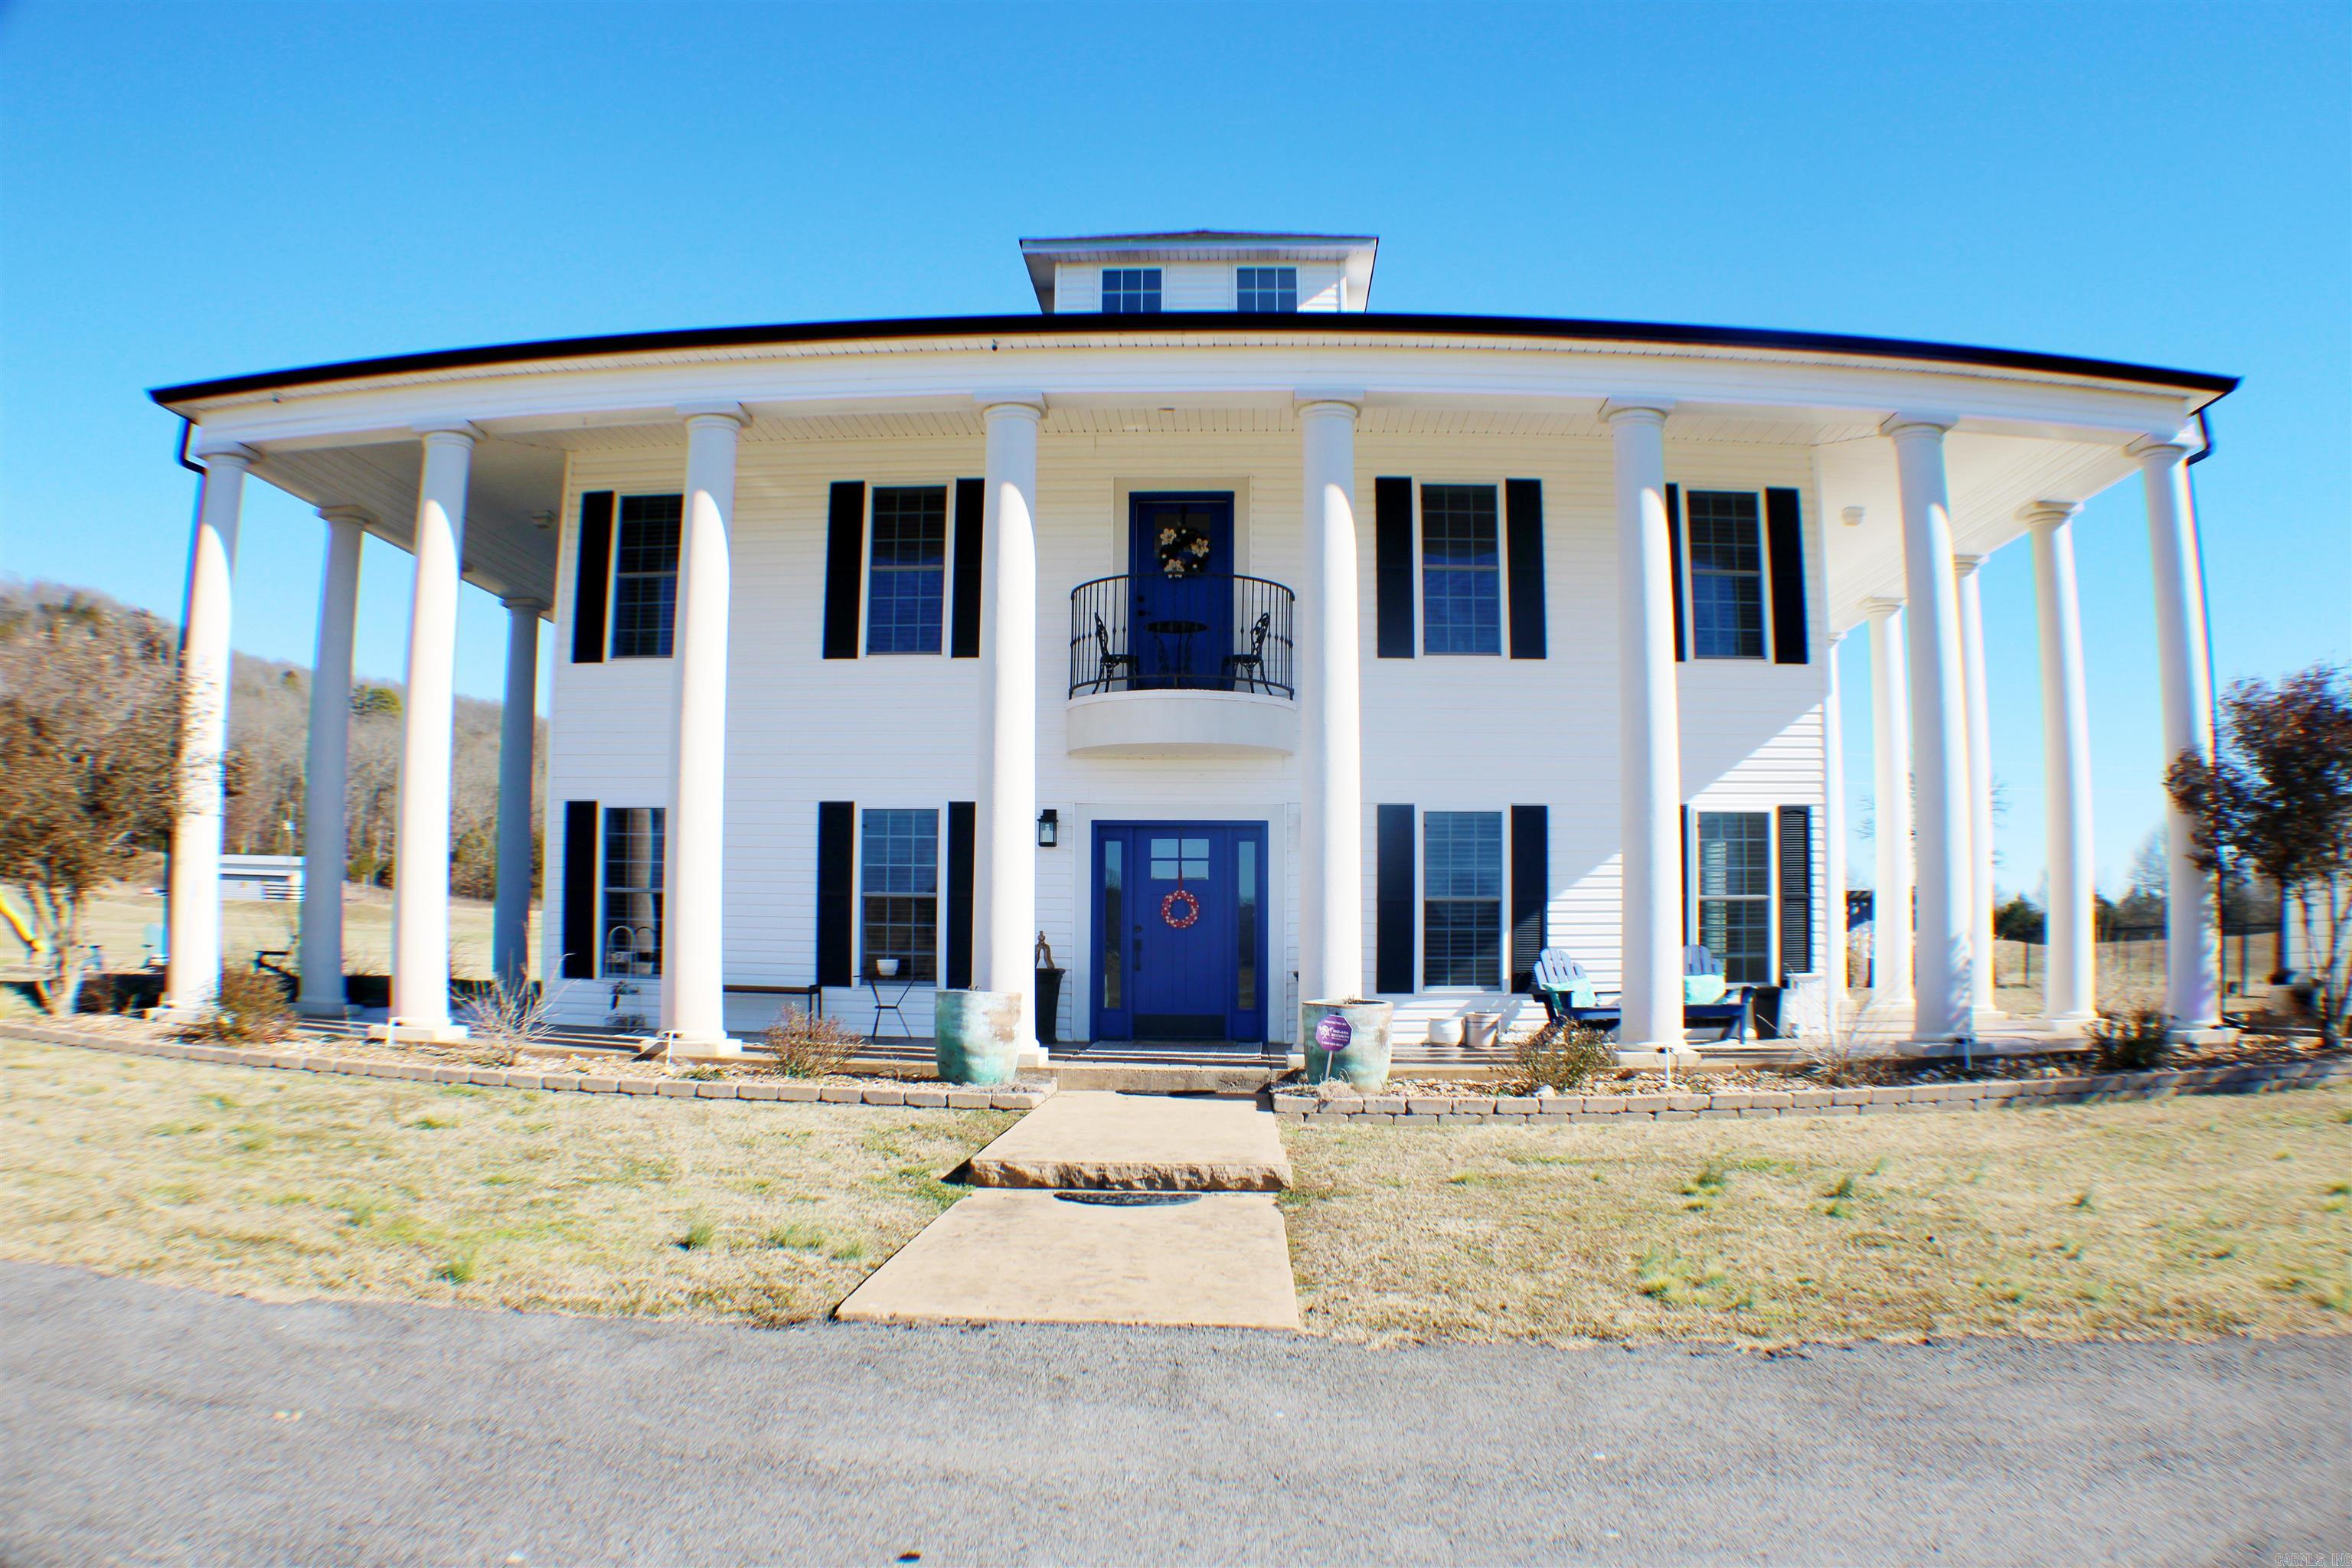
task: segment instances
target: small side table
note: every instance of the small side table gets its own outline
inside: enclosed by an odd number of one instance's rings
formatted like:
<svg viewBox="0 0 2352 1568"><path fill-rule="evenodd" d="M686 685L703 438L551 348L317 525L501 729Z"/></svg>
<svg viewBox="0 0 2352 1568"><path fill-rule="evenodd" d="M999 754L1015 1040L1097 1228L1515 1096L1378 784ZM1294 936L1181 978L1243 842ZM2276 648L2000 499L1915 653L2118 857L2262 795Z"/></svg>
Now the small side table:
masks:
<svg viewBox="0 0 2352 1568"><path fill-rule="evenodd" d="M886 1011L898 1017L903 1037L910 1040L914 1037L903 1014L903 1004L917 983L912 977L883 977L870 971L866 980L874 1002L875 1015L868 1037L869 1043L878 1041L881 1017ZM900 989L895 998L885 1000L879 987L894 978L900 979Z"/></svg>

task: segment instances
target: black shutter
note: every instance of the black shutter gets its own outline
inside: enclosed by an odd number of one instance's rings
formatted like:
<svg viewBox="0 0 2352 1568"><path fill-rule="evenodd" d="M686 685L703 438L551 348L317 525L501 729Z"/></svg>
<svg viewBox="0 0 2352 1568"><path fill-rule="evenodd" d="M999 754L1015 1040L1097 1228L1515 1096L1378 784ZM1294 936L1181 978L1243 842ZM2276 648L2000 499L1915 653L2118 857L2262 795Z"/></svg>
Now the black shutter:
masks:
<svg viewBox="0 0 2352 1568"><path fill-rule="evenodd" d="M1530 988L1536 959L1546 944L1549 889L1548 809L1547 805L1512 805L1509 817L1511 912L1512 991L1524 992Z"/></svg>
<svg viewBox="0 0 2352 1568"><path fill-rule="evenodd" d="M980 655L984 547L984 479L966 477L955 482L953 496L953 570L950 654L953 658L977 658Z"/></svg>
<svg viewBox="0 0 2352 1568"><path fill-rule="evenodd" d="M1412 480L1409 478L1386 477L1375 479L1375 527L1377 658L1412 658L1414 651Z"/></svg>
<svg viewBox="0 0 2352 1568"><path fill-rule="evenodd" d="M1690 807L1685 804L1679 808L1679 858L1681 871L1682 924L1684 946L1687 947L1693 943L1690 868L1692 823Z"/></svg>
<svg viewBox="0 0 2352 1568"><path fill-rule="evenodd" d="M1414 806L1411 805L1381 805L1377 806L1375 993L1413 993L1415 930Z"/></svg>
<svg viewBox="0 0 2352 1568"><path fill-rule="evenodd" d="M576 575L572 611L572 663L603 662L604 653L614 495L611 490L583 494L576 548Z"/></svg>
<svg viewBox="0 0 2352 1568"><path fill-rule="evenodd" d="M1669 565L1673 594L1675 658L1678 662L1686 660L1685 603L1682 538L1682 513L1679 486L1666 484L1664 496L1669 543Z"/></svg>
<svg viewBox="0 0 2352 1568"><path fill-rule="evenodd" d="M965 990L972 984L974 869L976 836L976 802L950 802L948 806L946 889L946 987Z"/></svg>
<svg viewBox="0 0 2352 1568"><path fill-rule="evenodd" d="M565 979L593 979L596 976L599 945L596 930L598 900L599 804L591 800L565 802L562 853L563 882L561 974Z"/></svg>
<svg viewBox="0 0 2352 1568"><path fill-rule="evenodd" d="M1548 656L1543 553L1543 503L1540 479L1527 479L1506 480L1507 528L1507 557L1508 578L1510 657L1515 659L1541 659Z"/></svg>
<svg viewBox="0 0 2352 1568"><path fill-rule="evenodd" d="M855 984L853 955L854 931L853 862L856 807L851 802L820 802L818 810L816 913L816 984L845 987Z"/></svg>
<svg viewBox="0 0 2352 1568"><path fill-rule="evenodd" d="M1809 663L1809 639L1806 615L1801 496L1796 489L1775 489L1766 490L1767 537L1769 560L1774 662L1780 664Z"/></svg>
<svg viewBox="0 0 2352 1568"><path fill-rule="evenodd" d="M859 603L863 572L865 488L863 481L838 481L830 487L822 657L828 659L856 658L861 606Z"/></svg>
<svg viewBox="0 0 2352 1568"><path fill-rule="evenodd" d="M1778 809L1778 850L1780 880L1779 914L1782 976L1813 970L1813 904L1811 882L1811 807L1784 805Z"/></svg>

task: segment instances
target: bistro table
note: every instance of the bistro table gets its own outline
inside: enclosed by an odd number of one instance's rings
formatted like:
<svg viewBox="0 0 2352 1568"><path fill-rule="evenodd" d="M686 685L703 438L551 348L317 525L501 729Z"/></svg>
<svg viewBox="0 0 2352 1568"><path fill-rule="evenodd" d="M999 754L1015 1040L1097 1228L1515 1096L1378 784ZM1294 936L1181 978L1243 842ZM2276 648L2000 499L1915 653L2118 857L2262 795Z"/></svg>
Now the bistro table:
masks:
<svg viewBox="0 0 2352 1568"><path fill-rule="evenodd" d="M868 1037L868 1042L878 1041L881 1016L886 1011L898 1016L903 1036L911 1040L913 1037L903 1012L903 1004L918 982L910 975L886 976L870 968L866 978L874 1003L875 1012ZM884 1000L879 986L893 980L901 981L900 989L894 999Z"/></svg>
<svg viewBox="0 0 2352 1568"><path fill-rule="evenodd" d="M1145 629L1154 636L1160 656L1160 669L1157 673L1163 679L1178 684L1192 674L1192 639L1207 629L1206 623L1192 619L1171 618L1147 622ZM1171 640L1174 643L1174 658L1171 657Z"/></svg>

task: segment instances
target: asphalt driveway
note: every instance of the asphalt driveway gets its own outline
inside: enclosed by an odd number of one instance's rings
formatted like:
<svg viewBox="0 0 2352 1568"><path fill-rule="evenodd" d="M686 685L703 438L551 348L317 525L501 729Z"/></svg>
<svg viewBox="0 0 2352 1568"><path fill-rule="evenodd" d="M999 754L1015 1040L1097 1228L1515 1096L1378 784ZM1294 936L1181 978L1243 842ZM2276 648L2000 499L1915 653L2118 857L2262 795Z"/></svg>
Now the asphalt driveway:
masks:
<svg viewBox="0 0 2352 1568"><path fill-rule="evenodd" d="M341 1303L277 1305L16 1263L0 1267L1 1558L7 1563L825 1563L1506 1562L1869 1563L1897 1562L2347 1564L2352 1552L2352 1339L2197 1344L1979 1342L1781 1353L1452 1345L1378 1352L1282 1334L1088 1329L745 1329Z"/></svg>

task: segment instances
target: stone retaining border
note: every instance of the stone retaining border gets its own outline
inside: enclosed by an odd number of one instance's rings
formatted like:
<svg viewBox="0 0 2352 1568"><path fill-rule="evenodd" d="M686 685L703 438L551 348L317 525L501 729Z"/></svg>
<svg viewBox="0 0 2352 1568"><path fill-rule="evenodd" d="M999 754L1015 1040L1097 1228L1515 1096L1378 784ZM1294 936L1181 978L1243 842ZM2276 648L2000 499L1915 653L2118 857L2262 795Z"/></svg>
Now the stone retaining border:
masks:
<svg viewBox="0 0 2352 1568"><path fill-rule="evenodd" d="M86 1033L57 1026L10 1022L0 1026L0 1037L191 1061L434 1083L456 1083L540 1090L794 1103L856 1104L926 1109L1033 1110L1055 1091L1053 1087L1008 1090L935 1085L837 1085L793 1080L702 1079L471 1067L464 1064L413 1063L329 1055L298 1049L301 1041L244 1048Z"/></svg>
<svg viewBox="0 0 2352 1568"><path fill-rule="evenodd" d="M2161 1099L2185 1094L2270 1092L2352 1080L2352 1058L2330 1060L2124 1073L1816 1090L1619 1095L1481 1096L1373 1095L1321 1100L1313 1095L1276 1091L1272 1110L1284 1121L1416 1126L1563 1121L1651 1124L1663 1121L1976 1111L1994 1109Z"/></svg>

